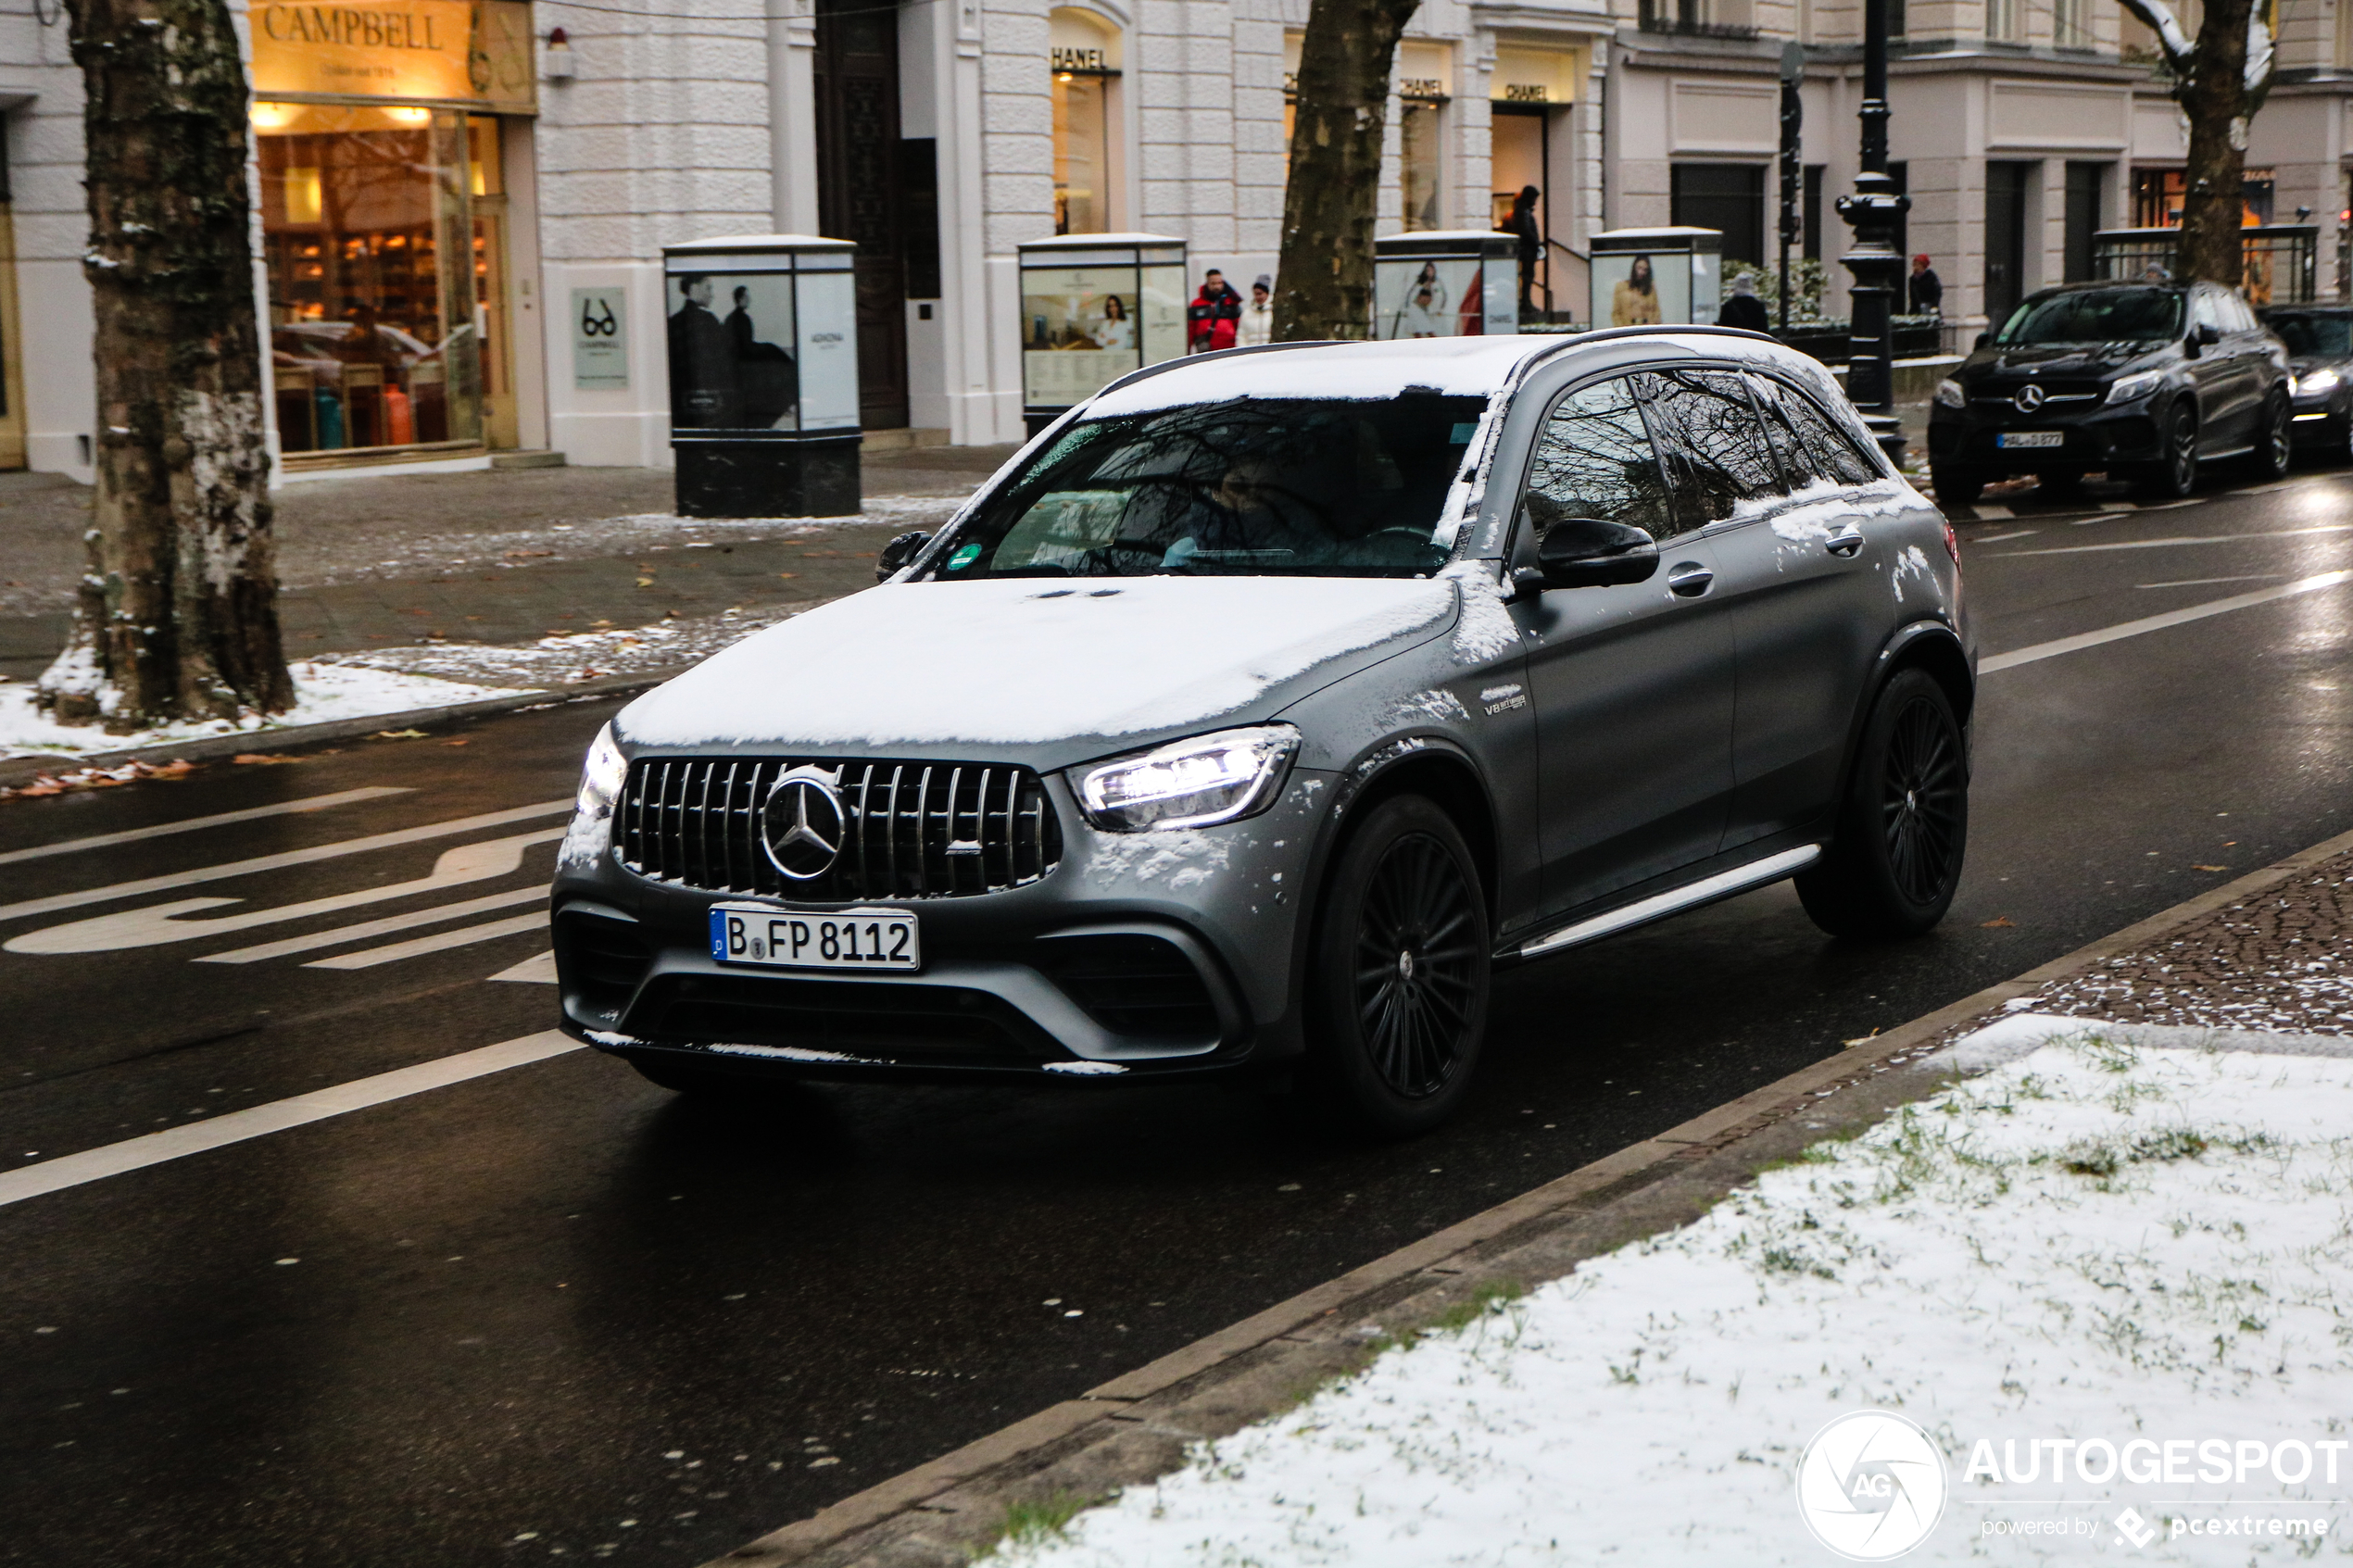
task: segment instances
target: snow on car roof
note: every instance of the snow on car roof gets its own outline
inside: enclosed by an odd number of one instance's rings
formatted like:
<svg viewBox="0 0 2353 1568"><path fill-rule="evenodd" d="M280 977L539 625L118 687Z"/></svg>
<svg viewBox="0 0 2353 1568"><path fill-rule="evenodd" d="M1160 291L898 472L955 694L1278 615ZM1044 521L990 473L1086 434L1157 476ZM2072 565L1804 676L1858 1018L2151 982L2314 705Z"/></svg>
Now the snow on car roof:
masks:
<svg viewBox="0 0 2353 1568"><path fill-rule="evenodd" d="M1558 335L1499 335L1301 345L1205 357L1197 361L1180 361L1103 394L1087 408L1088 417L1114 416L1243 396L1385 400L1412 386L1449 395L1487 396L1504 388L1521 365L1562 343Z"/></svg>

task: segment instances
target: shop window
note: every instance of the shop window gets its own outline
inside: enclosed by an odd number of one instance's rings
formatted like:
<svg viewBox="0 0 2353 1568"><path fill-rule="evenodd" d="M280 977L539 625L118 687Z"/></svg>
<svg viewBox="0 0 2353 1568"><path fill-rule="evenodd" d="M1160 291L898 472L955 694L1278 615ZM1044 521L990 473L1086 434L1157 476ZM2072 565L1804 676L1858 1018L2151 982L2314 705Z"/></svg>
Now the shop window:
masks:
<svg viewBox="0 0 2353 1568"><path fill-rule="evenodd" d="M1118 34L1084 11L1058 9L1051 15L1051 57L1056 234L1101 232L1111 230L1113 98L1118 74Z"/></svg>
<svg viewBox="0 0 2353 1568"><path fill-rule="evenodd" d="M2186 191L2186 171L2177 169L2138 169L2133 172L2133 226L2144 228L2177 227L2181 224ZM2242 176L2243 221L2250 225L2271 222L2274 207L2274 171L2268 168L2246 168Z"/></svg>
<svg viewBox="0 0 2353 1568"><path fill-rule="evenodd" d="M252 109L261 188L271 340L282 446L288 453L478 443L483 437L481 279L497 259L472 220L472 192L497 179L495 131L485 164L464 114L409 106L331 107L259 102Z"/></svg>
<svg viewBox="0 0 2353 1568"><path fill-rule="evenodd" d="M1718 230L1722 233L1721 255L1724 261L1763 262L1765 168L1760 164L1675 164L1670 170L1670 207L1673 223Z"/></svg>
<svg viewBox="0 0 2353 1568"><path fill-rule="evenodd" d="M1445 111L1451 82L1451 56L1445 45L1407 40L1399 45L1397 61L1400 127L1400 171L1403 227L1408 232L1432 230L1443 227L1441 194Z"/></svg>

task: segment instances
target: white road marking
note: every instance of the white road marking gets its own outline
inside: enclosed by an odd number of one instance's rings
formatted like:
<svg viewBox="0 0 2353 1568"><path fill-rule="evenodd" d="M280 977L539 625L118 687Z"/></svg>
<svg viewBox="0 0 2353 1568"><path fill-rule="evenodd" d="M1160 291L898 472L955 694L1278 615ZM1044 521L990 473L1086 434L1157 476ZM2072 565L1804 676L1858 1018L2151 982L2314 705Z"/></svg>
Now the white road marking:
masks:
<svg viewBox="0 0 2353 1568"><path fill-rule="evenodd" d="M0 1207L275 1133L584 1048L579 1043L555 1031L547 1031L169 1129L0 1173Z"/></svg>
<svg viewBox="0 0 2353 1568"><path fill-rule="evenodd" d="M2105 501L2097 503L2101 513L2108 514L2135 511L2141 509L2137 503L2123 501Z"/></svg>
<svg viewBox="0 0 2353 1568"><path fill-rule="evenodd" d="M1977 537L1967 542L1972 546L1980 546L2031 536L2042 531L2038 529L2027 529L2003 534Z"/></svg>
<svg viewBox="0 0 2353 1568"><path fill-rule="evenodd" d="M0 853L0 866L55 855L89 850L284 814L311 812L362 800L411 792L408 786L366 786L297 800L195 818L142 828L57 842Z"/></svg>
<svg viewBox="0 0 2353 1568"><path fill-rule="evenodd" d="M2013 519L2016 513L2008 507L1996 504L1976 504L1971 508L1979 521L2004 521Z"/></svg>
<svg viewBox="0 0 2353 1568"><path fill-rule="evenodd" d="M2 945L7 952L55 955L124 950L201 937L335 912L347 909L512 874L520 869L526 847L563 837L565 827L547 827L515 835L460 846L443 851L431 873L409 881L351 891L291 905L197 920L184 918L197 910L244 902L235 898L195 897L76 921L23 933Z"/></svg>
<svg viewBox="0 0 2353 1568"><path fill-rule="evenodd" d="M523 961L487 978L490 982L505 982L558 984L559 980L552 950Z"/></svg>
<svg viewBox="0 0 2353 1568"><path fill-rule="evenodd" d="M572 811L574 802L569 798L484 813L317 847L0 906L0 921L52 912L110 900L291 867Z"/></svg>
<svg viewBox="0 0 2353 1568"><path fill-rule="evenodd" d="M2263 541L2283 538L2353 532L2353 522L2293 529L2219 535L2106 543L2078 546L2059 546L2000 553L2005 557L2034 557L2062 554L2102 552Z"/></svg>
<svg viewBox="0 0 2353 1568"><path fill-rule="evenodd" d="M1987 674L2144 633L2166 629L2213 616L2337 585L2353 580L2353 570L2340 570L2312 576L2271 588L2255 591L2116 625L2101 630L2033 646L1982 659L1979 673Z"/></svg>
<svg viewBox="0 0 2353 1568"><path fill-rule="evenodd" d="M547 898L547 887L535 884L475 898L197 958L195 962L241 964L275 959L296 953L358 941Z"/></svg>
<svg viewBox="0 0 2353 1568"><path fill-rule="evenodd" d="M2136 584L2137 588L2145 590L2179 588L2265 581L2276 581L2286 574L2270 573L2210 578Z"/></svg>
<svg viewBox="0 0 2353 1568"><path fill-rule="evenodd" d="M353 953L311 961L303 967L340 970L351 970L366 968L524 932L545 931L548 917L545 911L535 910L526 914Z"/></svg>

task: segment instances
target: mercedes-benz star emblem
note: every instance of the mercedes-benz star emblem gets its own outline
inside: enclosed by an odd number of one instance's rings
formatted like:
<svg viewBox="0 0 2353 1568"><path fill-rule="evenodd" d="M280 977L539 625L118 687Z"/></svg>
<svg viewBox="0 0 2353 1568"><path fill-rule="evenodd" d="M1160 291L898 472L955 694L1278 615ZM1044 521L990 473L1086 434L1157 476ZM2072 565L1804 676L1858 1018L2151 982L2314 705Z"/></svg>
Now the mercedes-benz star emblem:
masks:
<svg viewBox="0 0 2353 1568"><path fill-rule="evenodd" d="M2040 408L2045 401L2046 395L2045 388L2038 384L2029 383L2020 388L2013 396L2014 406L2021 412L2031 413Z"/></svg>
<svg viewBox="0 0 2353 1568"><path fill-rule="evenodd" d="M830 781L814 771L797 770L779 780L767 797L762 812L763 844L768 857L783 876L795 881L812 881L831 869L838 856L845 837L846 818L843 806Z"/></svg>

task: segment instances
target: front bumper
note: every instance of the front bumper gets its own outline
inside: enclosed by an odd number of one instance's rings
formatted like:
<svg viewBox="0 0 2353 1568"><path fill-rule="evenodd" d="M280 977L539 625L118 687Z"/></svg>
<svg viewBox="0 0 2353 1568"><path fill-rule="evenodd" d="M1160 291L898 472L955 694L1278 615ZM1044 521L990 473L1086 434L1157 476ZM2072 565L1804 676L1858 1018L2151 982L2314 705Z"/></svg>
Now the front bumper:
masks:
<svg viewBox="0 0 2353 1568"><path fill-rule="evenodd" d="M2297 395L2293 399L2290 428L2292 444L2298 447L2339 445L2345 438L2345 424L2341 414L2347 395L2337 388L2320 393Z"/></svg>
<svg viewBox="0 0 2353 1568"><path fill-rule="evenodd" d="M1303 931L1303 891L1329 776L1295 769L1279 801L1261 816L1215 828L1136 834L1100 834L1083 822L1059 778L1046 781L1063 832L1063 858L1053 872L1026 886L965 897L867 902L912 913L921 922L922 972L884 975L776 970L717 961L709 950L708 910L720 900L824 914L843 909L684 886L630 872L602 841L569 843L553 891L553 929L564 1030L596 1047L624 1057L685 1059L743 1075L1100 1081L1260 1070L1292 1060L1302 1045L1292 980Z"/></svg>
<svg viewBox="0 0 2353 1568"><path fill-rule="evenodd" d="M1932 464L1991 473L2041 473L2058 470L2089 470L2155 462L2162 458L2157 420L2162 409L2151 399L2112 408L2096 403L2055 410L2048 406L2032 416L2018 412L2007 403L1972 402L1965 410L1932 404L1929 430L1929 451ZM2063 437L2057 447L2015 448L1998 445L2006 433L2055 432Z"/></svg>

